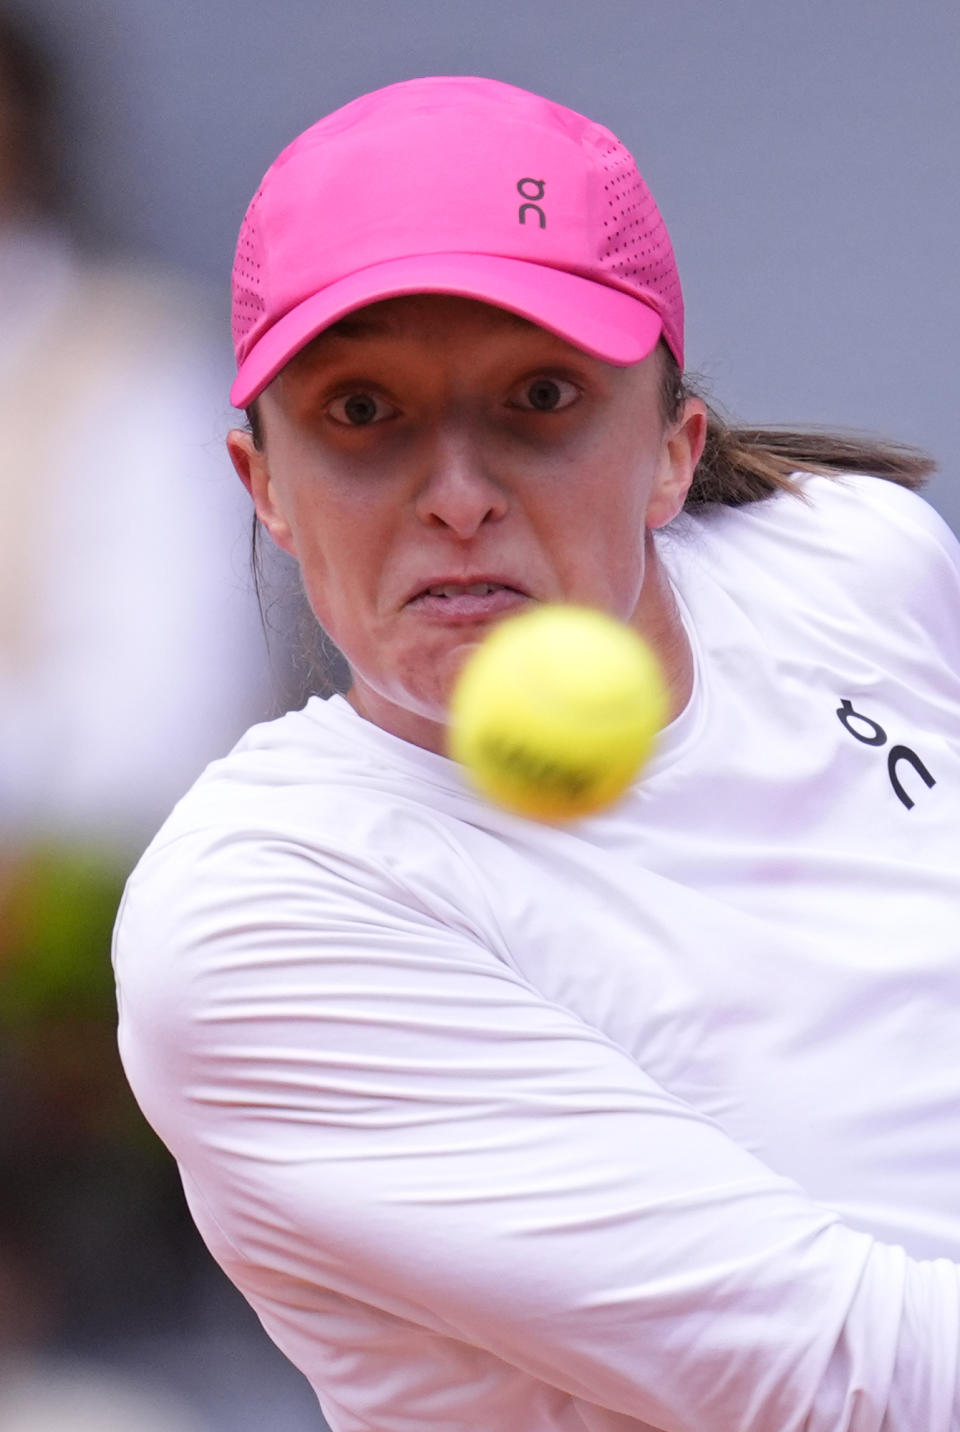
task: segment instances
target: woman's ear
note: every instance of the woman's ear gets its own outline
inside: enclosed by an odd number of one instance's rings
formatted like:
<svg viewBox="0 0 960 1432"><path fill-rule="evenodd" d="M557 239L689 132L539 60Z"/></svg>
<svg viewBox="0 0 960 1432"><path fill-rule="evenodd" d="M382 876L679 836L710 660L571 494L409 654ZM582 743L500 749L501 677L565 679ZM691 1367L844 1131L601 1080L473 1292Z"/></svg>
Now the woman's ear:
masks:
<svg viewBox="0 0 960 1432"><path fill-rule="evenodd" d="M226 437L227 448L235 470L252 498L258 518L278 547L296 557L292 532L277 498L276 487L271 476L266 451L256 444L250 432L243 429L232 429Z"/></svg>
<svg viewBox="0 0 960 1432"><path fill-rule="evenodd" d="M682 509L705 445L707 430L707 410L704 402L698 398L688 397L684 401L680 416L670 426L665 434L659 474L647 507L646 522L648 528L655 529L667 525Z"/></svg>

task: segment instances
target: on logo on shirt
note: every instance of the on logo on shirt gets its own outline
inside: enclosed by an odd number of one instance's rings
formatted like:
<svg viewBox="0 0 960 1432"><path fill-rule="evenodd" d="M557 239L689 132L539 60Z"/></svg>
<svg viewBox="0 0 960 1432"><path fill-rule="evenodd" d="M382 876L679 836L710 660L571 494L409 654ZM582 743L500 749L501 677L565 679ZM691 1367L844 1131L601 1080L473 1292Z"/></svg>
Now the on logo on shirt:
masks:
<svg viewBox="0 0 960 1432"><path fill-rule="evenodd" d="M935 779L918 755L910 748L902 744L894 744L887 754L887 771L894 792L906 809L911 810L915 803L901 782L898 767L905 762L915 770L928 789L936 784ZM888 742L887 733L879 723L862 713L855 711L850 700L844 697L836 713L843 727L856 739L867 746L882 747Z"/></svg>

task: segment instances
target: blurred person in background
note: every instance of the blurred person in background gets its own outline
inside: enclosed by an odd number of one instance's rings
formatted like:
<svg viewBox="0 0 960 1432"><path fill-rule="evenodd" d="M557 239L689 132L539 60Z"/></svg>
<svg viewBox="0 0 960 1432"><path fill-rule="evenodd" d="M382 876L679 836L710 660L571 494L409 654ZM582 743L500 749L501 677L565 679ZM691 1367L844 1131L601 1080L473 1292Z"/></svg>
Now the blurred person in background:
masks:
<svg viewBox="0 0 960 1432"><path fill-rule="evenodd" d="M58 217L57 78L15 24L0 15L0 460L4 489L0 611L0 818L5 839L21 842L25 833L115 846L125 860L208 761L228 748L250 719L271 709L256 610L245 572L245 514L227 477L219 440L225 417L222 383L226 360L214 315L188 283L174 276L80 254ZM194 533L193 511L200 503L204 541ZM191 520L184 523L176 501L190 504Z"/></svg>
<svg viewBox="0 0 960 1432"><path fill-rule="evenodd" d="M277 711L257 608L246 572L246 511L222 450L226 362L215 318L185 280L80 251L70 235L61 176L60 79L33 33L0 12L0 587L0 1356L21 1365L51 1345L108 1344L118 1330L134 1336L141 1307L154 1325L181 1315L194 1237L181 1212L182 1198L122 1082L115 1047L109 932L124 877L168 806L252 721ZM136 1287L129 1272L131 1247L137 1248Z"/></svg>
<svg viewBox="0 0 960 1432"><path fill-rule="evenodd" d="M13 1374L0 1385L0 1432L209 1432L209 1424L200 1420L190 1409L168 1394L114 1374L93 1371L79 1365L59 1367L46 1373Z"/></svg>

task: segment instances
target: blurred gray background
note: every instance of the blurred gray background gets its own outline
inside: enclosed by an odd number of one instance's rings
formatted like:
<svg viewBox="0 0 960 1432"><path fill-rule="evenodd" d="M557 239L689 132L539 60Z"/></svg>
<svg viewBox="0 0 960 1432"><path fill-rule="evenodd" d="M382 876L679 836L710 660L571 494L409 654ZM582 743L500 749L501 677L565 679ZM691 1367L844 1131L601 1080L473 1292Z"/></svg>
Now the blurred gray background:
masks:
<svg viewBox="0 0 960 1432"><path fill-rule="evenodd" d="M62 60L75 147L69 176L78 217L90 238L169 260L214 285L224 302L235 235L246 204L276 150L315 118L369 88L430 72L482 73L538 90L606 122L635 153L671 228L687 298L690 361L724 408L749 421L834 424L877 431L930 449L943 468L929 495L956 528L960 525L960 492L953 474L960 437L956 337L960 324L956 237L960 231L960 9L955 0L722 0L340 0L75 0L20 0L49 36Z"/></svg>

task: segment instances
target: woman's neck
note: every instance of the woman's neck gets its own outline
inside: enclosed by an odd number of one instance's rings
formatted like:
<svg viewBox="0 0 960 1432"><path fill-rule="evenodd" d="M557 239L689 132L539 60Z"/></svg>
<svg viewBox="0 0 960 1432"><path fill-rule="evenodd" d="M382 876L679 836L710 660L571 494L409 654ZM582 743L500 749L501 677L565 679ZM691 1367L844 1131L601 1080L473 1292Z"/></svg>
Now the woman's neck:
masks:
<svg viewBox="0 0 960 1432"><path fill-rule="evenodd" d="M694 679L694 661L691 647L673 588L650 533L647 542L646 569L641 597L631 624L654 649L662 665L670 696L669 720L675 719L686 707L692 694Z"/></svg>

